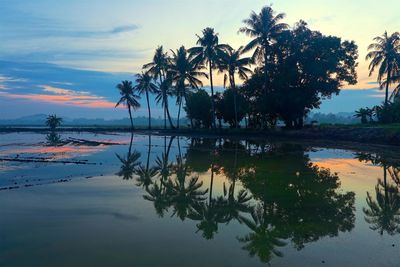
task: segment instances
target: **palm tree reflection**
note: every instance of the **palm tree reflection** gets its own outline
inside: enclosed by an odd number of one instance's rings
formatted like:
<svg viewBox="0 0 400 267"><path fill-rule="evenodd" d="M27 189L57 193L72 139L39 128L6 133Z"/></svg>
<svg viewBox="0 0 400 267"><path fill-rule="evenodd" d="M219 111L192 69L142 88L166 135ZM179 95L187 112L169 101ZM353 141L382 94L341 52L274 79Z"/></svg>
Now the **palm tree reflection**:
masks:
<svg viewBox="0 0 400 267"><path fill-rule="evenodd" d="M150 167L150 157L152 144L151 143L151 135L149 135L148 138L148 148L146 165L144 166L140 164L139 166L135 168L135 173L138 177L137 178L137 186L141 186L145 188L149 186L153 183L153 179L157 174L157 169L154 167Z"/></svg>
<svg viewBox="0 0 400 267"><path fill-rule="evenodd" d="M261 205L257 205L254 210L251 214L251 219L242 218L243 223L252 231L244 237L238 237L239 242L244 243L243 249L247 250L252 257L257 255L261 261L265 263L269 263L274 255L280 257L284 256L282 252L278 250L279 247L283 247L287 244L281 239L281 236L277 227L270 223L267 219L272 215L267 210L265 206Z"/></svg>
<svg viewBox="0 0 400 267"><path fill-rule="evenodd" d="M365 215L365 221L371 225L370 228L375 231L378 231L382 236L385 232L390 235L400 234L400 171L397 160L391 157L387 157L383 154L357 153L356 158L364 162L369 162L375 165L382 166L383 174L383 180L379 178L377 184L375 187L375 200L373 199L373 195L368 192L366 197L367 207L362 208ZM389 177L391 181L387 181Z"/></svg>
<svg viewBox="0 0 400 267"><path fill-rule="evenodd" d="M116 155L121 164L120 169L116 174L116 175L121 177L125 180L129 180L133 179L133 175L135 174L136 169L139 165L140 163L139 161L141 154L135 150L132 153L133 134L131 134L130 144L129 146L128 153L124 156L117 154Z"/></svg>
<svg viewBox="0 0 400 267"><path fill-rule="evenodd" d="M243 145L243 142L224 140L193 140L188 147L182 149L178 137L175 161L170 161L170 151L173 138L167 143L167 138L164 138L164 151L155 159L155 167L151 168L149 162L149 147L146 165L138 168L143 173L147 171L142 184L146 192L144 199L153 203L156 213L163 218L167 212L183 221L188 220L195 222L196 232L200 232L205 240L213 239L221 226L235 222L249 229L248 234L236 238L250 255L258 257L262 262L269 263L273 257L283 257L282 248L290 242L299 250L303 249L305 244L316 241L323 237L335 237L341 232L352 231L355 220L354 208L355 196L353 192L341 193L339 177L326 169L321 169L310 163L310 159L302 146L278 144L254 143ZM209 174L209 184L205 186L199 177ZM226 178L221 187L221 175ZM302 175L296 175L297 171Z"/></svg>
<svg viewBox="0 0 400 267"><path fill-rule="evenodd" d="M375 200L373 200L372 196L368 191L366 200L368 207L363 209L365 215L365 219L367 223L371 224L370 228L375 231L378 231L382 236L384 232L390 235L394 235L400 233L400 199L399 188L395 185L387 183L387 169L384 165L384 179L383 181L379 179L377 184L375 188Z"/></svg>

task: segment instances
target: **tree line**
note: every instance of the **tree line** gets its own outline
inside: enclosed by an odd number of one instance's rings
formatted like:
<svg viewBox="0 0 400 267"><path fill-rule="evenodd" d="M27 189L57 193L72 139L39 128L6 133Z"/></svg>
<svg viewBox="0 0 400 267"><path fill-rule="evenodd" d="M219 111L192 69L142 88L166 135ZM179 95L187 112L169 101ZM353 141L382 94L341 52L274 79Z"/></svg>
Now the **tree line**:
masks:
<svg viewBox="0 0 400 267"><path fill-rule="evenodd" d="M377 82L380 88L385 90L385 99L383 104L372 107L361 108L357 110L355 116L361 119L362 124L376 121L382 123L400 123L400 103L399 99L400 85L400 33L396 32L392 34L385 33L381 36L375 37L373 43L368 46L369 52L365 59L370 60L369 71L370 77L376 70L377 74ZM391 85L395 86L391 94L389 96L389 90Z"/></svg>
<svg viewBox="0 0 400 267"><path fill-rule="evenodd" d="M196 46L188 49L183 46L176 50L166 51L161 45L157 48L151 62L143 66L142 73L136 75L135 85L129 81L122 81L117 87L122 97L116 105L124 104L128 109L132 125L132 112L140 107L138 100L143 94L146 98L149 120L149 128L151 128L151 105L149 95L154 93L157 104L162 106L164 113L164 127L167 128L167 120L170 128L178 128L182 107L186 112L191 127L216 128L227 122L232 128L245 127L262 129L275 126L280 119L288 128L303 127L303 119L311 110L320 106L322 99L326 99L338 94L345 84L357 84L357 74L355 69L357 65L358 49L354 41L343 41L338 37L324 35L318 31L311 30L305 21L300 21L292 27L283 22L285 13L276 14L270 6L264 6L259 13L252 12L238 32L251 38L249 43L236 49L227 44L221 43L218 35L212 27L205 28L197 38ZM224 78L224 92L216 92L214 80L216 73ZM171 103L178 107L177 122L173 121L170 112ZM205 92L203 81L207 81L212 93Z"/></svg>

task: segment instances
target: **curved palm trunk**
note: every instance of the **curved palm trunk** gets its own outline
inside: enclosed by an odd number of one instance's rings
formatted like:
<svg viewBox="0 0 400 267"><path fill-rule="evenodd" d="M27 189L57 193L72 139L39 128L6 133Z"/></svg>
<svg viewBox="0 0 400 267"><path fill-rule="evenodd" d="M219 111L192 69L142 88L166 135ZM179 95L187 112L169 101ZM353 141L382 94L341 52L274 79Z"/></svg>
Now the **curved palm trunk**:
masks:
<svg viewBox="0 0 400 267"><path fill-rule="evenodd" d="M165 130L167 126L166 125L166 109L164 106L164 130Z"/></svg>
<svg viewBox="0 0 400 267"><path fill-rule="evenodd" d="M209 70L210 80L211 92L211 96L212 114L212 126L215 130L216 127L215 114L215 110L214 93L213 81L212 70L212 64L210 59L209 64Z"/></svg>
<svg viewBox="0 0 400 267"><path fill-rule="evenodd" d="M391 66L389 66L387 76L386 86L385 95L385 106L387 109L388 104L389 92L389 85L391 77Z"/></svg>
<svg viewBox="0 0 400 267"><path fill-rule="evenodd" d="M187 105L187 97L185 89L184 91L184 97L186 105ZM194 128L193 125L193 120L194 119L190 118L190 122L192 130Z"/></svg>
<svg viewBox="0 0 400 267"><path fill-rule="evenodd" d="M149 94L147 89L146 92L146 97L148 109L148 129L151 129L151 112L149 100Z"/></svg>
<svg viewBox="0 0 400 267"><path fill-rule="evenodd" d="M267 44L264 48L264 93L265 101L267 98L267 90L268 76L267 72L268 68L267 60L268 62L268 57L267 53L268 51ZM267 126L266 120L264 117L262 121L263 126L262 127L266 128ZM264 114L265 117L268 114Z"/></svg>
<svg viewBox="0 0 400 267"><path fill-rule="evenodd" d="M182 96L179 101L178 113L177 122L177 127L179 130L180 126L180 116L182 101Z"/></svg>
<svg viewBox="0 0 400 267"><path fill-rule="evenodd" d="M128 103L128 110L130 118L131 126L131 130L134 130L133 121L131 110L131 107Z"/></svg>
<svg viewBox="0 0 400 267"><path fill-rule="evenodd" d="M237 93L235 83L234 74L232 74L230 75L231 85L232 90L233 88L234 100L234 106L235 122L235 128L238 128L239 124L238 126L238 122L237 105Z"/></svg>
<svg viewBox="0 0 400 267"><path fill-rule="evenodd" d="M173 124L171 116L169 111L168 102L168 96L166 96L165 103L165 107L167 115L169 122L171 128L173 129L176 127Z"/></svg>

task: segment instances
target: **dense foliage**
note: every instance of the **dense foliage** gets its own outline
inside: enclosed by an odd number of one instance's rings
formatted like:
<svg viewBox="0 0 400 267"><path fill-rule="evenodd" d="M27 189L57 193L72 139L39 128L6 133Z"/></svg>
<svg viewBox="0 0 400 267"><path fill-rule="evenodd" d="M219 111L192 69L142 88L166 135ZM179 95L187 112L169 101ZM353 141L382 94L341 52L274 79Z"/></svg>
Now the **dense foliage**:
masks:
<svg viewBox="0 0 400 267"><path fill-rule="evenodd" d="M258 13L253 12L248 19L244 20L244 26L238 31L251 37L250 43L235 50L227 44L221 44L217 33L211 28L206 28L198 38L196 47L186 49L183 45L170 56L158 46L152 62L144 65L144 75L150 75L158 89L150 88L144 90L141 84L133 89L146 92L146 99L150 92L157 93L157 103L161 104L164 110L165 127L168 116L171 128L174 128L169 111L168 99L174 97L178 108L178 126L182 106L186 111L192 127L217 127L216 120L221 127L223 121L233 127L267 128L275 126L278 120L283 121L288 128L304 126L304 118L311 110L319 107L322 100L339 94L342 87L347 84L355 84L357 80L356 70L358 53L356 44L351 41L342 41L339 37L326 36L319 32L311 30L303 20L291 28L283 22L284 14L275 14L271 7L266 6ZM217 70L224 76L224 85L228 85L224 93L214 92L213 70ZM212 94L208 100L203 87L204 79L209 79ZM197 100L202 101L206 106L200 105Z"/></svg>

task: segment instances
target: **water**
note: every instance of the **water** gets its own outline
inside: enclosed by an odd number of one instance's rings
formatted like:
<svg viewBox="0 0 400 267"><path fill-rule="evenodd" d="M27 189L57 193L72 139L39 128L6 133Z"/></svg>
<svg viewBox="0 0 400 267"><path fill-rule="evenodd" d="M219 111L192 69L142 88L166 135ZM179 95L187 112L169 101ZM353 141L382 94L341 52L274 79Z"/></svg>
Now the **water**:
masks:
<svg viewBox="0 0 400 267"><path fill-rule="evenodd" d="M264 266L268 263L272 266L400 266L400 154L392 148L355 149L342 147L279 141L261 141L218 139L204 139L135 135L106 133L102 134L72 133L53 136L29 133L0 134L0 266Z"/></svg>

